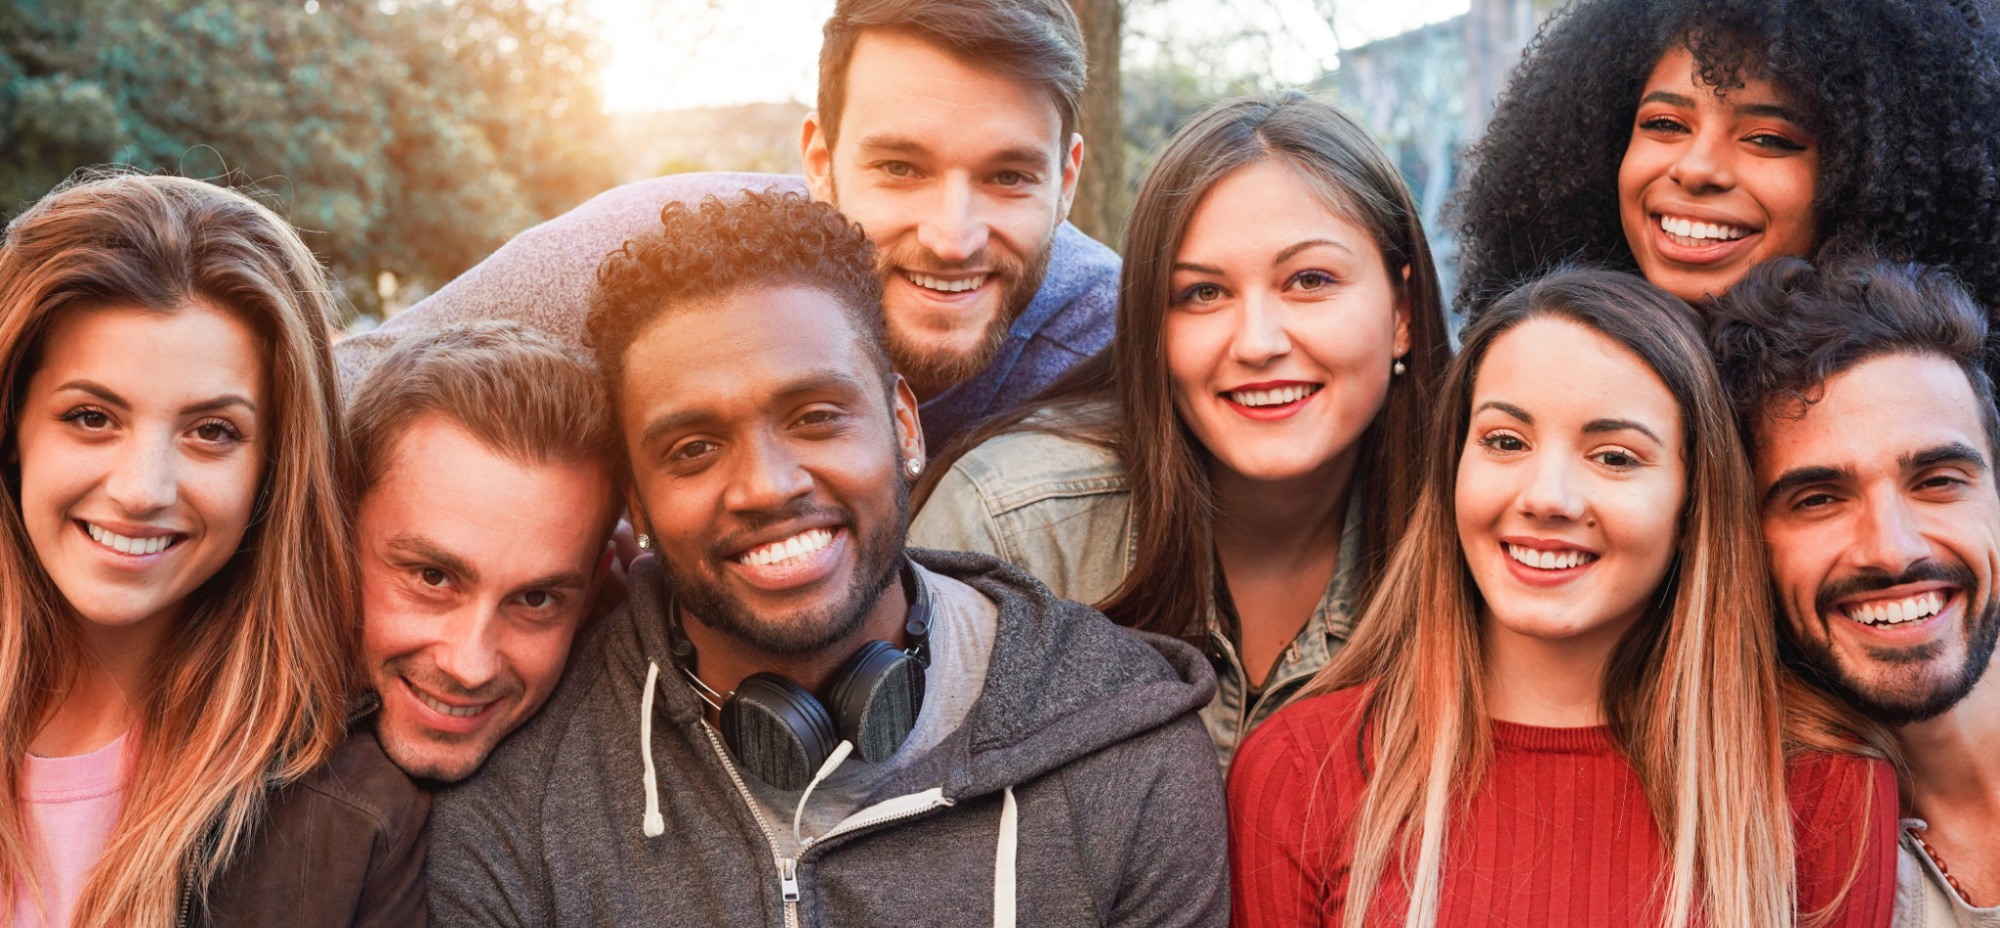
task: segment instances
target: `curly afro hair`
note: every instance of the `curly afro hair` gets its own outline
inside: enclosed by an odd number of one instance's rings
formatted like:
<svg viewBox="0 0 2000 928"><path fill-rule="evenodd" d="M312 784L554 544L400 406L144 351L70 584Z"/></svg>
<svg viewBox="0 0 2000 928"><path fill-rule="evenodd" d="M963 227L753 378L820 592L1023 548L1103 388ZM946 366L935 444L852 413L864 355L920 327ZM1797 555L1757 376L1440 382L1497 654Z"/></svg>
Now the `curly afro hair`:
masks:
<svg viewBox="0 0 2000 928"><path fill-rule="evenodd" d="M1953 362L1965 374L1978 400L1990 453L2000 450L2000 410L1995 409L1993 381L1986 370L1988 318L1949 269L1933 266L1887 261L1866 253L1834 255L1816 265L1795 257L1766 261L1708 307L1710 343L1735 410L1740 431L1752 453L1768 416L1800 414L1817 399L1823 382L1869 359L1896 353L1914 353Z"/></svg>
<svg viewBox="0 0 2000 928"><path fill-rule="evenodd" d="M1984 0L1578 0L1544 26L1513 75L1485 134L1469 153L1470 175L1454 206L1462 260L1455 309L1473 316L1514 285L1567 261L1638 270L1620 226L1617 177L1645 80L1660 57L1677 44L1690 49L1705 83L1728 90L1747 77L1770 80L1792 99L1822 148L1816 202L1819 250L1871 247L1885 256L1953 267L1984 306L2000 305L2000 44Z"/></svg>
<svg viewBox="0 0 2000 928"><path fill-rule="evenodd" d="M726 200L710 194L697 204L669 203L661 211L661 227L629 241L601 261L585 325L585 339L614 398L623 379L625 351L639 332L665 312L686 304L722 297L742 290L794 285L822 289L836 300L886 384L894 383L883 330L882 283L875 270L876 250L861 228L830 206L797 193L773 191L749 192Z"/></svg>

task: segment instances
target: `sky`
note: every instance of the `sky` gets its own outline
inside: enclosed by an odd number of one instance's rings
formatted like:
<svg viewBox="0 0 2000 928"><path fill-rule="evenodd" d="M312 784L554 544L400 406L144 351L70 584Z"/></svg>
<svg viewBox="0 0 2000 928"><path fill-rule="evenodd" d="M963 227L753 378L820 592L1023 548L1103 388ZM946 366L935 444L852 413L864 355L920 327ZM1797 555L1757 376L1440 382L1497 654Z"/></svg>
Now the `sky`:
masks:
<svg viewBox="0 0 2000 928"><path fill-rule="evenodd" d="M595 11L612 54L603 72L606 107L614 112L642 112L789 100L810 105L814 93L821 26L833 7L833 0L595 0ZM1147 0L1133 9L1128 26L1138 33L1172 36L1180 30L1211 32L1222 18L1261 28L1274 35L1270 62L1216 63L1224 70L1237 64L1266 68L1282 82L1310 80L1344 48L1464 13L1468 0ZM1332 29L1314 8L1332 4L1335 11Z"/></svg>

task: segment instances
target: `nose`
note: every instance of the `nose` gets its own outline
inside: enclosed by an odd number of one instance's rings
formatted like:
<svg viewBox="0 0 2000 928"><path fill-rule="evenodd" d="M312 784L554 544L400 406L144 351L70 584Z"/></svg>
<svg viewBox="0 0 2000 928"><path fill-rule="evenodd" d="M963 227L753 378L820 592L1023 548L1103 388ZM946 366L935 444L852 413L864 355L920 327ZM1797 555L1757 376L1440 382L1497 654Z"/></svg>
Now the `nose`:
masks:
<svg viewBox="0 0 2000 928"><path fill-rule="evenodd" d="M1545 454L1532 464L1528 479L1519 496L1519 504L1523 514L1533 519L1548 521L1573 522L1581 520L1588 509L1585 497L1579 490L1577 476L1571 462L1560 454Z"/></svg>
<svg viewBox="0 0 2000 928"><path fill-rule="evenodd" d="M1669 176L1680 186L1691 193L1711 193L1734 188L1733 167L1734 150L1731 136L1718 128L1702 127L1695 130L1669 170Z"/></svg>
<svg viewBox="0 0 2000 928"><path fill-rule="evenodd" d="M1858 538L1853 550L1859 566L1878 568L1894 576L1900 576L1918 562L1931 556L1933 552L1908 505L1899 495L1893 498L1872 500L1865 511Z"/></svg>
<svg viewBox="0 0 2000 928"><path fill-rule="evenodd" d="M1292 347L1286 327L1286 316L1280 300L1274 295L1260 291L1245 292L1239 304L1238 326L1230 345L1233 359L1249 367L1261 367L1289 353Z"/></svg>
<svg viewBox="0 0 2000 928"><path fill-rule="evenodd" d="M141 432L126 441L105 486L107 494L126 514L141 517L155 513L173 504L177 498L180 459L171 434L148 434Z"/></svg>
<svg viewBox="0 0 2000 928"><path fill-rule="evenodd" d="M768 436L746 443L738 468L725 494L724 503L730 510L741 512L773 512L811 491L813 480L800 459L781 437Z"/></svg>
<svg viewBox="0 0 2000 928"><path fill-rule="evenodd" d="M988 244L989 227L983 214L970 177L962 172L951 172L943 177L928 213L918 224L918 243L941 261L950 264L970 263L984 251Z"/></svg>
<svg viewBox="0 0 2000 928"><path fill-rule="evenodd" d="M444 633L433 649L436 668L462 689L469 691L479 689L499 676L502 665L497 642L498 620L498 603L481 602L468 605L442 624Z"/></svg>

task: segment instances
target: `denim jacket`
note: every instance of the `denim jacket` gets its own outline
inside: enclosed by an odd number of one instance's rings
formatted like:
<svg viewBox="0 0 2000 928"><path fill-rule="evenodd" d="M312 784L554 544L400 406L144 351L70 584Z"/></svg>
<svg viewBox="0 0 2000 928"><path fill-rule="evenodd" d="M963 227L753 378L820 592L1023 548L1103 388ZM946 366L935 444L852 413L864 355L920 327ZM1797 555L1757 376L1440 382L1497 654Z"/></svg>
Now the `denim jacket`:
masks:
<svg viewBox="0 0 2000 928"><path fill-rule="evenodd" d="M1123 463L1109 450L1056 434L1029 431L1006 434L982 443L955 462L911 524L908 542L914 546L988 553L1007 561L1047 584L1057 595L1092 605L1106 600L1134 566L1136 535L1130 509L1130 491ZM1224 769L1247 733L1294 696L1349 638L1355 615L1350 567L1359 560L1359 506L1349 504L1342 532L1337 568L1315 612L1268 675L1262 692L1250 705L1247 675L1216 605L1209 607L1207 651L1218 678L1218 694L1201 714Z"/></svg>

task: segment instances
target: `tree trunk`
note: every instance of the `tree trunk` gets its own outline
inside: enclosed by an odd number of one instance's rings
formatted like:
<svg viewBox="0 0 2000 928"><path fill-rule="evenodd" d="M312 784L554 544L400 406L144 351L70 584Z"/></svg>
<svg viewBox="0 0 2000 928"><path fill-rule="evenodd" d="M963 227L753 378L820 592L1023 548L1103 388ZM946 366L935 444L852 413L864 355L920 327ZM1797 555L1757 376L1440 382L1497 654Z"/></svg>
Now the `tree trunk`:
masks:
<svg viewBox="0 0 2000 928"><path fill-rule="evenodd" d="M1085 151L1081 180L1069 219L1083 232L1115 248L1119 248L1128 193L1124 182L1124 155L1120 71L1120 50L1122 42L1122 0L1069 0L1082 25L1089 63L1081 126Z"/></svg>

